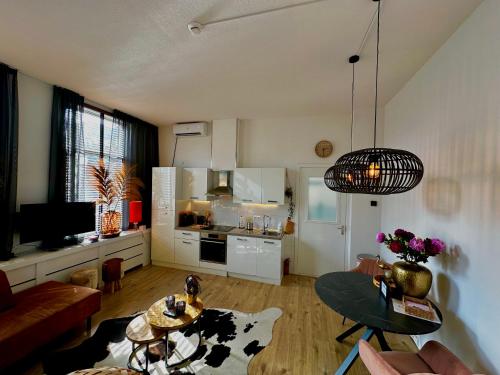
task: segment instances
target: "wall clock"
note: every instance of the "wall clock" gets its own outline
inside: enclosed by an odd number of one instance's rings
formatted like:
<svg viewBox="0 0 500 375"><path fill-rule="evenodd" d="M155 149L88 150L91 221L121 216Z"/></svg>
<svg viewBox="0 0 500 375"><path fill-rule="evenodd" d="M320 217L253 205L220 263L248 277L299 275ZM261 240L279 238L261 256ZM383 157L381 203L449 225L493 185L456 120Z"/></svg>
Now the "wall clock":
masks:
<svg viewBox="0 0 500 375"><path fill-rule="evenodd" d="M321 140L316 144L315 148L315 152L318 157L324 158L328 157L332 154L333 150L333 146L332 142L325 140Z"/></svg>

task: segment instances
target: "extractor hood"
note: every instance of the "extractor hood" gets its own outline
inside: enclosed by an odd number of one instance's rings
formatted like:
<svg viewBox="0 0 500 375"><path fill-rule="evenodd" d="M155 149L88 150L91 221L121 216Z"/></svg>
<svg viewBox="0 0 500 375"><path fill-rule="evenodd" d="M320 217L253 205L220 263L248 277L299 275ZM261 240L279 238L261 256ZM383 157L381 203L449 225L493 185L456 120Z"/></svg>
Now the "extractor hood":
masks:
<svg viewBox="0 0 500 375"><path fill-rule="evenodd" d="M230 185L230 171L214 171L215 187L208 192L208 195L218 197L229 196L233 196L233 191Z"/></svg>

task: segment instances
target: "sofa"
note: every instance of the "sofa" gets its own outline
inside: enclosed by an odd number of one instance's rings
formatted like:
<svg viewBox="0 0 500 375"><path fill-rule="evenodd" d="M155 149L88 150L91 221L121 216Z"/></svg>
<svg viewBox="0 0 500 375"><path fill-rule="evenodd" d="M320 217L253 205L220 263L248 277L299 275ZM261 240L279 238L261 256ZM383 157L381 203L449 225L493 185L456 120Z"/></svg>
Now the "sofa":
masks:
<svg viewBox="0 0 500 375"><path fill-rule="evenodd" d="M8 280L4 272L0 270L0 370L9 366L30 354L35 350L52 341L66 332L87 322L87 328L90 328L90 317L101 309L101 292L94 289L71 285L55 281L49 281L12 295Z"/></svg>

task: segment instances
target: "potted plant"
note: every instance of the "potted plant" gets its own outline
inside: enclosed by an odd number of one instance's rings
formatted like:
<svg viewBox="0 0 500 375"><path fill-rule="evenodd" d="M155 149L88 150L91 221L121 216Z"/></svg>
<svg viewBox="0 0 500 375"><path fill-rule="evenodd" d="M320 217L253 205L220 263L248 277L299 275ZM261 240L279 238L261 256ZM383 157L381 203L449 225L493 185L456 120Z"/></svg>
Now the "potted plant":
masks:
<svg viewBox="0 0 500 375"><path fill-rule="evenodd" d="M121 221L122 217L121 213L117 210L118 206L122 201L137 200L141 200L140 189L145 186L140 179L134 176L135 170L135 166L129 166L123 163L120 169L112 175L109 170L105 165L104 161L101 157L98 166L90 166L90 172L92 179L92 184L99 194L96 204L102 205L103 209L101 216L101 228L100 232L102 238L110 238L118 236L121 231Z"/></svg>
<svg viewBox="0 0 500 375"><path fill-rule="evenodd" d="M429 257L439 255L445 250L445 246L444 242L436 238L427 238L423 239L406 230L400 229L396 229L394 234L386 234L379 232L376 237L377 243L384 243L390 251L403 261L393 263L392 272L392 276L396 284L405 295L418 298L424 298L428 293L432 284L432 274L430 270L418 263L427 263Z"/></svg>
<svg viewBox="0 0 500 375"><path fill-rule="evenodd" d="M201 291L201 286L200 281L202 280L199 276L190 274L186 277L185 283L184 290L186 294L186 299L188 304L192 304L196 302L197 295L202 292Z"/></svg>
<svg viewBox="0 0 500 375"><path fill-rule="evenodd" d="M295 203L293 199L293 190L290 186L286 188L285 192L285 196L288 202L288 216L284 232L287 234L293 234L294 232L294 228L295 224L292 219L293 219L294 215L295 207Z"/></svg>

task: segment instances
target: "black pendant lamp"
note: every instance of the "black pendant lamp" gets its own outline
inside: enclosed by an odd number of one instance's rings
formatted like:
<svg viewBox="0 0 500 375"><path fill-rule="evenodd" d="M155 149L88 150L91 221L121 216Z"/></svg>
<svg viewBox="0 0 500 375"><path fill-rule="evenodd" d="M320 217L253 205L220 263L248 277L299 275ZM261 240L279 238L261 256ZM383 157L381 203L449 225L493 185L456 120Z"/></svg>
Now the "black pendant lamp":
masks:
<svg viewBox="0 0 500 375"><path fill-rule="evenodd" d="M352 121L351 125L351 152L340 157L333 166L328 169L324 176L324 180L327 187L334 191L346 193L355 193L381 195L386 195L406 192L418 185L422 179L424 171L423 163L415 154L404 150L376 147L377 113L378 93L379 52L380 30L380 0L372 0L378 2L377 19L377 42L376 65L374 133L374 146L370 148L352 151ZM359 56L354 55L348 61L353 64L353 98L354 96L354 64L359 60Z"/></svg>

